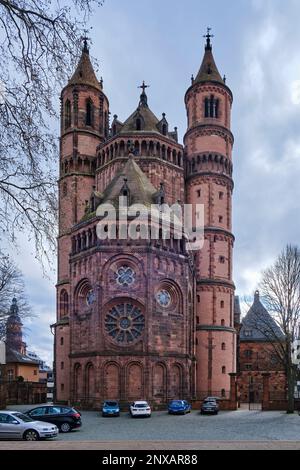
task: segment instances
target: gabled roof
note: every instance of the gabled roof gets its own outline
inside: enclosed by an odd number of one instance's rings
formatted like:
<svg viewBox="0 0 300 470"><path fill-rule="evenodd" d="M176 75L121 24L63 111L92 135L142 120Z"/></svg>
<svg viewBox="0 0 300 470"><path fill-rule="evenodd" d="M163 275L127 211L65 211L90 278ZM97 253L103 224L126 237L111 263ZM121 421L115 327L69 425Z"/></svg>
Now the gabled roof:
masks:
<svg viewBox="0 0 300 470"><path fill-rule="evenodd" d="M272 317L263 305L260 299L259 291L256 291L255 294L254 301L250 309L242 321L242 327L240 333L240 341L260 341L264 342L268 341L272 341L272 342L284 339L284 335L279 327Z"/></svg>
<svg viewBox="0 0 300 470"><path fill-rule="evenodd" d="M131 155L121 171L116 175L101 195L96 193L96 197L98 196L101 204L107 203L113 204L117 208L124 183L128 187L129 193L130 205L140 203L148 206L155 203L155 196L157 193L157 189L152 184L146 175L135 161L133 155Z"/></svg>
<svg viewBox="0 0 300 470"><path fill-rule="evenodd" d="M68 85L89 85L101 90L101 86L97 78L92 65L89 54L89 50L86 43L85 43L80 60L74 73L70 80L69 79Z"/></svg>

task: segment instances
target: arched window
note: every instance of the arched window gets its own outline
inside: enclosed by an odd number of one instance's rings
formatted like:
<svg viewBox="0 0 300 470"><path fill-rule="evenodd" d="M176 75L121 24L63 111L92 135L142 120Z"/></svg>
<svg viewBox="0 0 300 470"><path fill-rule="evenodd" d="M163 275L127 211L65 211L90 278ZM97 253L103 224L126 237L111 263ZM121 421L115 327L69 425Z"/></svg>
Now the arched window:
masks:
<svg viewBox="0 0 300 470"><path fill-rule="evenodd" d="M226 374L226 368L224 365L222 368L222 374Z"/></svg>
<svg viewBox="0 0 300 470"><path fill-rule="evenodd" d="M226 396L226 392L224 388L223 390L222 388L221 393L222 398L225 398Z"/></svg>
<svg viewBox="0 0 300 470"><path fill-rule="evenodd" d="M71 125L71 104L69 100L66 100L65 105L64 115L65 121L65 129L68 129Z"/></svg>
<svg viewBox="0 0 300 470"><path fill-rule="evenodd" d="M167 134L167 125L165 124L163 124L162 129L162 133L165 137Z"/></svg>
<svg viewBox="0 0 300 470"><path fill-rule="evenodd" d="M204 106L205 110L204 112L205 118L218 118L219 116L219 99L216 99L213 94L212 96L211 94L210 98L205 98Z"/></svg>
<svg viewBox="0 0 300 470"><path fill-rule="evenodd" d="M90 98L86 100L86 114L85 125L88 126L93 126L93 114L94 110L93 107L93 103L91 99Z"/></svg>
<svg viewBox="0 0 300 470"><path fill-rule="evenodd" d="M210 117L209 108L209 99L207 98L205 98L205 118L206 118Z"/></svg>
<svg viewBox="0 0 300 470"><path fill-rule="evenodd" d="M225 326L225 321L223 318L221 321L221 326Z"/></svg>
<svg viewBox="0 0 300 470"><path fill-rule="evenodd" d="M221 348L224 352L226 349L226 345L223 341Z"/></svg>
<svg viewBox="0 0 300 470"><path fill-rule="evenodd" d="M137 131L141 131L142 125L141 120L142 119L138 118L136 120L136 129Z"/></svg>
<svg viewBox="0 0 300 470"><path fill-rule="evenodd" d="M62 290L60 294L60 313L61 317L67 316L69 313L69 303L68 292L67 294L66 290Z"/></svg>

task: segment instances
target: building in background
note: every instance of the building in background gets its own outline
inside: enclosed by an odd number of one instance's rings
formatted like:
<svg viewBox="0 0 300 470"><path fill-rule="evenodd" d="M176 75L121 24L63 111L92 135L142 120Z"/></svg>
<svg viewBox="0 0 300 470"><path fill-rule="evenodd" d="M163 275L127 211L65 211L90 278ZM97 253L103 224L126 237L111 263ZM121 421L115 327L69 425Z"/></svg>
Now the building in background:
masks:
<svg viewBox="0 0 300 470"><path fill-rule="evenodd" d="M232 158L233 136L231 130L232 93L219 72L212 53L211 36L208 31L202 65L184 96L188 123L183 145L178 142L177 127L172 130L164 112L159 119L150 109L145 82L141 86L142 91L137 107L123 123L116 114L110 127L109 121L110 110L102 79L98 81L91 63L86 39L78 67L61 94L61 129L60 152L57 317L55 327L55 375L57 400L95 407L108 398L126 402L144 398L159 406L172 398L201 399L208 394L229 398L231 381L230 374L236 373L236 334L234 312L234 285L232 277L232 264L234 237L232 233ZM175 226L171 225L171 236L167 238L161 225L156 227L158 239L123 239L118 231L116 239L100 240L97 236L97 223L103 219L95 214L100 204L113 204L120 220L119 196L127 198L128 204L158 205L179 203L204 204L204 248L197 253L191 252L185 238L176 239Z"/></svg>
<svg viewBox="0 0 300 470"><path fill-rule="evenodd" d="M28 354L26 344L23 340L22 323L19 315L19 311L16 298L13 298L12 303L6 325L5 356L5 381L7 392L7 402L10 404L16 404L37 403L46 401L47 389L46 382L41 384L40 377L40 362L37 357Z"/></svg>
<svg viewBox="0 0 300 470"><path fill-rule="evenodd" d="M242 320L239 336L238 359L238 386L241 403L257 403L262 402L263 384L263 374L270 374L269 385L270 383L270 399L286 399L286 376L283 365L278 356L274 348L280 339L284 339L283 334L278 326L261 302L259 292L256 290L253 304L246 315ZM268 330L269 334L263 333ZM274 334L270 334L271 330Z"/></svg>

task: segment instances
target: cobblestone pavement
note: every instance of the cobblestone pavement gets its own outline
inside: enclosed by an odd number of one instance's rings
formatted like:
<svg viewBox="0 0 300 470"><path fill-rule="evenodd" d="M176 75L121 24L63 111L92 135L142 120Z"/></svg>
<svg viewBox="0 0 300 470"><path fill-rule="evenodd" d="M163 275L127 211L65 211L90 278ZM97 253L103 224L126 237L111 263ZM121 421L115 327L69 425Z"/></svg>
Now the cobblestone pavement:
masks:
<svg viewBox="0 0 300 470"><path fill-rule="evenodd" d="M300 447L297 443L300 439L300 418L298 414L288 415L284 412L266 412L242 410L233 412L221 412L216 416L201 416L199 412L195 411L184 416L175 416L169 415L165 412L153 412L151 419L133 419L126 413L121 413L120 418L103 418L99 412L82 412L82 418L83 426L79 429L67 434L59 434L58 438L53 442L48 441L50 446L58 447L63 444L80 441L84 442L91 441L89 445L100 445L99 442L108 443L123 441L124 445L134 445L133 440L137 443L143 441L153 442L180 441L190 445L195 445L201 441L206 442L213 441L218 442L233 441L260 442L262 446L275 441L291 441L288 445ZM27 409L21 406L15 407L9 409ZM2 449L4 442L0 443Z"/></svg>

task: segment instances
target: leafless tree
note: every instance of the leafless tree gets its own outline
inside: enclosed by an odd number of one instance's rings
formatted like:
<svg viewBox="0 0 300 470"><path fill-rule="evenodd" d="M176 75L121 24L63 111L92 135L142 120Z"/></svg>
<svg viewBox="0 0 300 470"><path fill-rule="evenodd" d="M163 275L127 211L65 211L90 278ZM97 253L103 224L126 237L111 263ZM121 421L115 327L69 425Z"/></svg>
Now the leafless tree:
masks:
<svg viewBox="0 0 300 470"><path fill-rule="evenodd" d="M27 317L32 314L30 307L29 307L25 293L23 278L22 274L10 257L0 252L0 340L3 340L5 336L5 332L6 322L9 314L10 306L14 297L18 300L19 314L21 318Z"/></svg>
<svg viewBox="0 0 300 470"><path fill-rule="evenodd" d="M15 243L16 236L20 231L29 232L34 240L37 256L40 260L51 257L50 253L55 251L56 225L57 210L56 169L58 159L57 136L57 120L59 112L59 91L74 67L80 51L80 45L87 20L93 9L104 2L95 0L0 0L0 155L0 238L6 237Z"/></svg>
<svg viewBox="0 0 300 470"><path fill-rule="evenodd" d="M258 311L257 313L254 327L260 331L264 336L273 349L277 359L282 365L286 373L288 400L288 413L294 412L294 392L296 376L296 367L293 360L293 347L299 331L300 309L300 249L296 246L287 245L272 266L271 266L263 272L260 287L264 305L274 321L271 322Z"/></svg>

